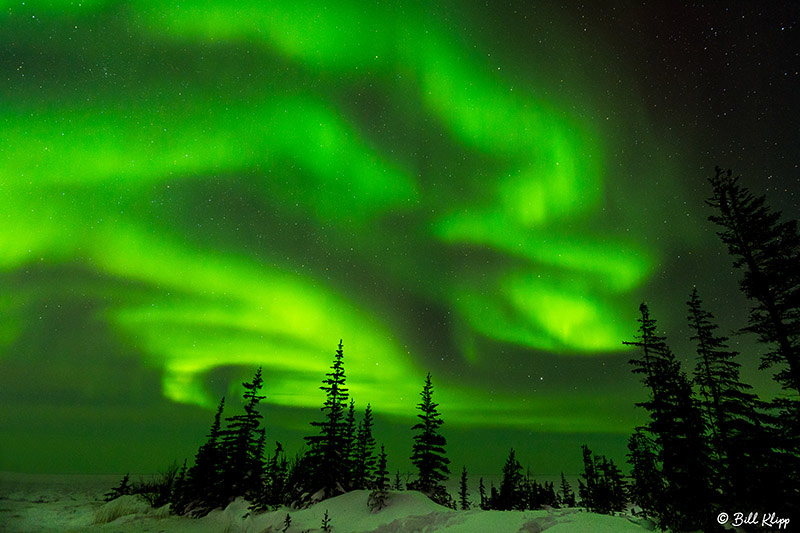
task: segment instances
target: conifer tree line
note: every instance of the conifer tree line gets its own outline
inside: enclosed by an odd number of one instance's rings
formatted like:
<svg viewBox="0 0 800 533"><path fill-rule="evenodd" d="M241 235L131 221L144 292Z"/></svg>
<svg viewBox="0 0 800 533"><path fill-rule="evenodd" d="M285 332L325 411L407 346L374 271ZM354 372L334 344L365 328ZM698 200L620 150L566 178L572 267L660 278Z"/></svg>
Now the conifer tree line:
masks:
<svg viewBox="0 0 800 533"><path fill-rule="evenodd" d="M269 452L259 404L266 397L260 393L263 385L262 369L258 369L251 381L243 383L243 413L225 417L225 398L221 399L205 441L199 448L191 465L173 466L157 481L131 484L127 474L118 486L106 495L106 500L133 493L143 494L152 505L159 506L169 503L172 513L200 518L212 510L223 508L238 497L245 497L254 512L274 510L284 506L299 508L351 490L370 490L367 505L376 512L387 506L390 490L414 490L422 492L435 502L453 509L467 510L473 507L469 492L467 468L463 465L457 501L450 495L444 485L450 473L446 449L447 440L439 431L444 422L434 399L434 389L430 372L426 377L417 407L419 421L412 428L411 461L416 468L416 478L403 484L399 469L391 483L384 444L377 454L371 405L367 404L361 417L357 417L354 399L350 398L346 384L343 344L340 340L331 368L319 388L325 393L321 419L311 422L314 433L304 438L307 450L290 459L279 441ZM550 483L539 484L531 478L530 468L523 477L521 466L512 448L505 465L499 490L492 485L488 498L481 478L479 508L484 509L509 510L539 509L545 506L576 507L576 496L563 475L559 491ZM583 496L584 504L594 495ZM286 524L291 524L291 516L287 515Z"/></svg>
<svg viewBox="0 0 800 533"><path fill-rule="evenodd" d="M290 458L279 441L270 447L259 409L263 381L260 367L250 382L243 383L243 413L224 417L225 399L221 400L208 433L190 466L171 467L158 483L132 485L127 475L106 499L136 492L144 493L152 505L170 503L173 513L197 517L225 506L239 496L249 500L252 511L264 511L286 506L296 508L353 490L371 490L367 504L376 512L387 505L390 490L418 490L437 503L456 509L517 510L581 506L592 512L613 514L630 508L672 531L719 531L716 516L723 510L775 510L790 516L800 516L800 302L800 238L796 221L781 221L781 214L770 209L764 196L757 197L739 184L739 179L717 168L711 180L712 194L706 203L715 211L710 217L741 274L740 289L751 302L748 323L734 334L753 334L763 350L760 369L771 369L782 392L776 399L762 400L740 377L739 353L732 349L695 286L686 300L686 320L695 348L694 367L687 372L670 348L647 304L640 304L637 335L622 343L637 350L629 362L647 392L647 398L638 404L649 416L628 438L628 477L613 461L582 446L583 469L576 493L562 472L558 490L553 483L538 484L522 467L512 447L503 466L499 487L479 479L477 498L469 493L467 466L462 466L456 500L444 488L451 472L441 418L430 373L425 378L412 431L410 459L416 469L416 478L403 481L399 469L391 480L384 445L378 454L371 404L359 413L347 387L342 341L320 388L325 397L319 420L311 421L312 434L305 437L306 450Z"/></svg>
<svg viewBox="0 0 800 533"><path fill-rule="evenodd" d="M252 380L243 384L243 413L224 417L225 399L221 399L205 441L199 448L190 467L172 467L156 482L132 484L126 475L118 486L106 495L107 501L132 492L142 494L154 505L170 504L173 513L201 518L213 509L223 508L237 497L243 497L251 504L251 511L268 511L284 505L297 508L352 490L371 490L367 504L376 512L385 506L390 488L403 489L398 470L393 488L389 476L387 455L383 444L377 454L371 405L367 404L362 415L358 416L354 399L350 397L346 382L343 344L340 340L331 368L320 387L325 396L320 419L310 422L314 433L305 437L306 450L290 459L279 441L270 452L258 405L266 398L261 393L263 382L261 367L257 370ZM444 487L449 471L445 450L446 440L439 430L443 422L434 400L432 378L428 373L421 394L421 401L418 405L420 422L412 427L413 437L411 460L417 469L416 479L406 484L406 488L422 492L438 503L454 507L455 503Z"/></svg>
<svg viewBox="0 0 800 533"><path fill-rule="evenodd" d="M671 351L646 303L640 306L638 335L628 345L638 348L637 355L629 361L648 392L648 400L637 404L649 413L649 422L637 428L629 440L630 497L643 513L653 518L662 527L676 531L717 530L715 519L719 512L732 509L776 509L788 516L800 516L800 357L800 240L796 221L781 221L781 214L769 208L765 196L756 196L739 183L739 178L718 168L710 180L712 195L706 202L715 212L708 218L718 226L718 234L733 259L733 266L741 272L740 290L751 302L748 324L735 334L752 333L764 351L760 369L775 369L774 380L781 386L782 394L768 402L760 399L740 377L739 353L729 347L729 338L721 334L714 315L705 305L696 286L686 301L687 323L696 348L695 365L688 375Z"/></svg>

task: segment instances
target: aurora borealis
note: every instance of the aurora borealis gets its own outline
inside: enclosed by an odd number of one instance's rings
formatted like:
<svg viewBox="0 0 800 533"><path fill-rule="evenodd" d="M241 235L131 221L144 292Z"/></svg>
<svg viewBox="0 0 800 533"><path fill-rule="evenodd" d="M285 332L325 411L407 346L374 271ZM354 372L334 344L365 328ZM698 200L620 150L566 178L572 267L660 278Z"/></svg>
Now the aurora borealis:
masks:
<svg viewBox="0 0 800 533"><path fill-rule="evenodd" d="M238 395L237 383L264 366L265 424L281 437L304 433L322 401L318 386L340 338L344 340L348 385L360 409L371 402L390 452L405 461L409 426L425 374L430 370L452 443L459 434L478 435L506 450L508 439L535 439L540 451L563 441L575 448L589 434L618 446L636 422L639 385L630 375L621 342L632 337L639 301L652 300L666 330L681 334L684 301L692 284L726 283L708 291L724 305L723 294L735 299L736 284L706 217L704 178L714 164L730 165L745 174L759 164L730 143L747 143L731 128L719 135L714 103L686 108L686 88L649 87L663 75L661 66L646 66L639 53L676 53L645 30L614 38L616 29L664 15L640 9L617 14L517 5L487 7L463 3L266 2L3 2L0 117L0 470L149 470L192 452L220 395ZM797 185L797 147L757 173ZM708 70L697 91L716 94L725 75ZM769 126L780 143L790 138L789 125ZM748 107L736 116L772 118ZM694 9L698 28L712 14ZM549 458L573 453L559 445ZM35 462L39 452L52 456L44 464ZM781 85L771 95L793 94Z"/></svg>

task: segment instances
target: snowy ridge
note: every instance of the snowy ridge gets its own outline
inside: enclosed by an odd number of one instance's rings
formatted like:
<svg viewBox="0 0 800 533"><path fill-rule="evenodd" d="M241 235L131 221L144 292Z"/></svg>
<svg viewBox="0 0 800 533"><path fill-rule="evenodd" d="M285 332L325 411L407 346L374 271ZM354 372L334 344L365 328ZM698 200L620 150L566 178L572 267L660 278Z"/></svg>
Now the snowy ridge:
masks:
<svg viewBox="0 0 800 533"><path fill-rule="evenodd" d="M235 500L226 509L213 511L208 516L198 519L168 515L165 508L153 509L131 495L106 503L98 501L102 491L73 490L52 482L54 476L37 476L34 483L28 479L15 485L6 477L0 489L0 531L8 533L69 532L101 532L130 533L147 531L177 533L265 533L282 531L287 513L292 518L288 533L320 532L323 515L327 512L334 533L361 533L450 532L533 533L545 531L549 533L592 533L641 532L647 530L624 517L593 514L577 509L557 509L533 511L456 511L437 505L421 493L413 491L390 492L386 508L374 513L367 507L368 491L354 491L323 501L301 510L282 508L273 512L252 514L248 510L249 504L242 499Z"/></svg>
<svg viewBox="0 0 800 533"><path fill-rule="evenodd" d="M513 532L534 533L545 531L554 533L581 532L608 533L641 532L645 529L623 517L600 515L576 509L559 509L532 511L486 511L480 510L456 511L437 505L421 493L414 491L390 492L386 508L374 513L367 508L368 491L354 491L321 502L306 509L294 511L287 509L251 516L231 524L241 528L233 531L251 532L276 531L282 530L287 512L291 517L290 532L319 531L323 515L328 512L333 532L374 533L423 533L444 531L460 533L490 532L495 533ZM242 500L237 500L223 512L232 518L246 514L247 504Z"/></svg>

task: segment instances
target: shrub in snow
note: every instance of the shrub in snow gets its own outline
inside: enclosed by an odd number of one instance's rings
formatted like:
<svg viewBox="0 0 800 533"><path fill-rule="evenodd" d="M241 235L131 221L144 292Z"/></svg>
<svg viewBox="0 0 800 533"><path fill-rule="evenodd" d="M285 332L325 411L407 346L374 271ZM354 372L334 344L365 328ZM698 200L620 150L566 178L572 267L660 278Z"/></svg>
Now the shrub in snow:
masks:
<svg viewBox="0 0 800 533"><path fill-rule="evenodd" d="M120 497L120 496L132 494L133 488L129 481L129 474L126 474L121 480L119 485L104 495L104 501L108 502Z"/></svg>
<svg viewBox="0 0 800 533"><path fill-rule="evenodd" d="M331 530L330 519L328 514L328 510L326 510L322 520L322 528L321 528L324 533L331 533L332 529Z"/></svg>

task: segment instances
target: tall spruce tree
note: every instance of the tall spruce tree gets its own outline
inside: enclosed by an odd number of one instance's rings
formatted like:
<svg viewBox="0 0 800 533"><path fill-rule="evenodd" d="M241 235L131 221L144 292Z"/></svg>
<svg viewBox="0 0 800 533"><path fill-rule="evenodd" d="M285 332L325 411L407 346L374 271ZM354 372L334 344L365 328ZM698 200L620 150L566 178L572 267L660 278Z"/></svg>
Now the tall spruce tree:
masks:
<svg viewBox="0 0 800 533"><path fill-rule="evenodd" d="M734 259L734 267L744 270L740 284L743 294L756 303L750 312L750 322L746 329L757 334L760 341L773 347L762 358L762 368L780 366L775 378L785 390L792 391L795 401L800 393L800 266L800 237L795 220L781 222L781 213L770 210L764 196L757 197L746 188L739 185L739 177L733 177L730 170L724 172L717 166L714 178L709 178L714 193L706 202L718 212L708 218L722 228L718 233Z"/></svg>
<svg viewBox="0 0 800 533"><path fill-rule="evenodd" d="M263 384L261 367L259 367L251 381L242 383L243 388L244 413L226 418L227 428L222 433L222 446L227 456L222 478L223 484L222 495L224 500L231 501L240 495L252 501L258 498L264 478L264 468L263 453L265 434L259 423L262 417L258 410L258 404L266 397L259 394Z"/></svg>
<svg viewBox="0 0 800 533"><path fill-rule="evenodd" d="M438 503L445 504L450 500L442 483L447 479L449 472L449 460L445 455L446 438L439 433L439 428L443 425L443 421L437 409L438 405L433 399L433 387L430 373L428 373L421 395L422 400L417 406L421 413L416 416L422 421L412 427L412 430L418 432L413 438L411 462L418 468L418 479L413 483L411 488L422 492Z"/></svg>
<svg viewBox="0 0 800 533"><path fill-rule="evenodd" d="M516 458L515 450L511 448L507 459L503 467L498 501L493 502L493 508L499 510L520 510L524 508L522 467L520 463Z"/></svg>
<svg viewBox="0 0 800 533"><path fill-rule="evenodd" d="M349 464L345 455L347 448L347 425L345 418L349 395L346 386L346 378L343 357L343 344L340 340L331 369L320 388L326 395L325 403L321 409L325 415L322 421L315 421L310 424L319 430L319 434L304 438L309 445L308 460L312 477L311 481L315 486L313 490L319 490L323 499L346 491L346 482L349 476Z"/></svg>
<svg viewBox="0 0 800 533"><path fill-rule="evenodd" d="M356 489L365 489L370 487L375 466L375 459L374 454L375 440L372 434L373 423L372 411L369 403L365 410L363 419L359 423L356 434L355 455L355 466L353 480L353 487Z"/></svg>
<svg viewBox="0 0 800 533"><path fill-rule="evenodd" d="M350 490L354 489L354 481L357 457L356 438L355 400L351 397L344 423L344 429L343 436L344 448L343 455L345 463L345 476L341 481L342 485L346 490Z"/></svg>
<svg viewBox="0 0 800 533"><path fill-rule="evenodd" d="M775 452L770 462L783 472L785 501L800 502L800 266L800 237L796 220L782 221L781 213L773 210L768 206L765 196L757 196L739 184L739 178L716 167L715 175L711 177L712 195L706 202L717 211L709 219L721 227L718 233L733 259L733 266L743 271L740 287L745 296L753 302L746 331L753 332L768 349L762 356L761 369L777 368L774 378L782 387L784 394L774 399L772 405L770 446ZM795 504L793 509L800 511L800 504Z"/></svg>
<svg viewBox="0 0 800 533"><path fill-rule="evenodd" d="M173 508L179 514L189 513L193 516L203 516L224 503L223 488L223 474L226 464L226 455L221 443L221 419L226 398L222 397L219 404L205 443L199 448L192 466L187 472L182 492Z"/></svg>
<svg viewBox="0 0 800 533"><path fill-rule="evenodd" d="M591 452L587 445L582 445L582 452L584 468L579 480L579 495L581 499L581 505L590 511L594 511L597 506L595 501L598 490L597 487L600 482L599 477L599 473L593 460Z"/></svg>
<svg viewBox="0 0 800 533"><path fill-rule="evenodd" d="M666 344L665 338L657 335L656 322L650 316L648 307L644 303L640 306L639 333L635 341L623 343L640 348L640 357L631 359L635 374L643 374L643 382L650 393L650 400L636 404L649 410L650 420L647 428L656 438L660 453L659 460L665 482L665 496L658 514L662 525L675 529L691 529L706 526L710 518L707 505L715 500L710 484L709 453L700 408L694 400L690 382Z"/></svg>
<svg viewBox="0 0 800 533"><path fill-rule="evenodd" d="M738 352L729 350L727 338L716 333L718 327L712 314L704 309L700 298L695 287L687 304L689 309L688 322L694 334L691 339L696 342L698 358L694 380L701 393L701 403L709 432L716 485L720 491L722 500L729 504L743 505L756 503L775 496L775 492L788 489L778 478L785 477L775 470L777 456L772 451L772 439L765 425L762 406L757 396L751 392L752 387L741 382L739 375L740 366L736 359Z"/></svg>
<svg viewBox="0 0 800 533"><path fill-rule="evenodd" d="M471 506L471 503L469 499L468 483L468 479L467 472L465 464L462 469L462 472L460 480L459 493L459 501L461 510L469 510Z"/></svg>

